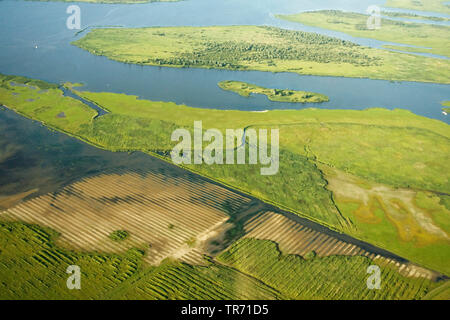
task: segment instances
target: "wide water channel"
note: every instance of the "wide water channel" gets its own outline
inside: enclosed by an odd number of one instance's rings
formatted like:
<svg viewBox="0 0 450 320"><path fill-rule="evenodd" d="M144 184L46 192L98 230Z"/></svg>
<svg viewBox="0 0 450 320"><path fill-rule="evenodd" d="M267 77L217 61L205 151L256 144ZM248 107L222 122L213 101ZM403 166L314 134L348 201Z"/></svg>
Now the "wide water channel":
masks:
<svg viewBox="0 0 450 320"><path fill-rule="evenodd" d="M104 57L95 56L70 44L75 38L75 31L66 29L67 7L72 3L50 2L16 1L0 1L0 73L26 76L57 83L69 81L85 83L83 90L116 92L136 95L142 98L161 101L170 101L195 107L223 109L233 109L257 111L275 109L299 109L307 107L334 109L364 109L372 107L397 108L409 109L414 113L449 123L448 116L443 115L440 103L445 100L450 100L450 85L407 82L394 82L378 80L312 76L305 76L289 73L274 73L251 71L236 71L166 68L130 65L112 61ZM275 19L275 14L297 13L303 11L325 9L336 9L360 12L365 12L369 5L383 5L385 0L301 0L260 0L256 1L228 0L187 0L174 3L154 3L130 5L116 5L75 3L81 7L82 28L89 26L122 26L126 27L191 25L196 26L219 25L270 25L284 28L318 32L374 47L380 47L384 42L368 39L354 38L344 34ZM319 104L296 104L272 102L263 96L242 97L234 93L221 90L216 84L223 80L239 80L274 88L286 88L324 93L330 97L330 102ZM442 16L438 14L426 13L431 15Z"/></svg>

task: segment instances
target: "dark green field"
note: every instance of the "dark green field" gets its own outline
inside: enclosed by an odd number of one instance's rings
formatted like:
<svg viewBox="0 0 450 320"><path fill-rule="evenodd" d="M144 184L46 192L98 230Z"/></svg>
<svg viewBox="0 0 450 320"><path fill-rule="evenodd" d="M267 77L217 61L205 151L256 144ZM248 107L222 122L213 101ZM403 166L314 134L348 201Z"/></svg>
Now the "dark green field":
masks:
<svg viewBox="0 0 450 320"><path fill-rule="evenodd" d="M365 283L367 276L365 270L371 261L362 257L335 257L305 259L299 256L282 256L274 243L264 241L248 239L237 242L230 250L222 254L215 262L211 261L208 266L192 266L174 261L166 261L157 267L149 267L142 263L143 250L133 249L122 255L110 255L99 253L84 253L71 251L55 246L53 240L58 236L53 231L36 226L19 223L0 223L0 240L2 250L0 256L0 273L2 280L0 284L0 299L181 299L381 299L420 299L440 285L423 279L412 279L403 277L390 268L383 268L382 275L390 280L379 290L367 290ZM68 265L79 265L82 271L81 290L67 290L65 283L67 279L66 269ZM351 276L338 270L352 270Z"/></svg>

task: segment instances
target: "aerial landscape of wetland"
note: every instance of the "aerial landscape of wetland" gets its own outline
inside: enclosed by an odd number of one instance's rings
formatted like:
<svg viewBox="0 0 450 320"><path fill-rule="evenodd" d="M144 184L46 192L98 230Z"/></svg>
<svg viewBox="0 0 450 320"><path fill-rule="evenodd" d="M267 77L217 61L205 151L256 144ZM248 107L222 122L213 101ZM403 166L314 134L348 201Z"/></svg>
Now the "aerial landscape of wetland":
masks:
<svg viewBox="0 0 450 320"><path fill-rule="evenodd" d="M255 301L237 315L274 315L268 300L450 300L450 121L450 2L438 0L269 0L253 1L231 0L115 0L47 1L3 0L0 6L0 300L119 300ZM173 310L178 315L218 315L219 309L191 309L191 304ZM237 310L221 307L232 317Z"/></svg>

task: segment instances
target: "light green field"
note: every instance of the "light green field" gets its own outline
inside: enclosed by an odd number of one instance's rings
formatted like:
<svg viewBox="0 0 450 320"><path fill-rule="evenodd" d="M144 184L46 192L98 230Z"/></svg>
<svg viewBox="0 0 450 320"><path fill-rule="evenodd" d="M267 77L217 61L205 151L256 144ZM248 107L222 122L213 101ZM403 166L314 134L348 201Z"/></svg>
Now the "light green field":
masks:
<svg viewBox="0 0 450 320"><path fill-rule="evenodd" d="M33 225L29 225L18 222L0 222L0 279L0 299L156 299L160 300L171 299L208 299L222 300L245 299L258 300L291 299L417 299L425 297L429 299L448 299L447 283L433 283L427 280L403 277L388 267L380 266L382 285L380 290L368 290L366 286L367 275L366 270L371 263L369 259L357 256L353 257L335 256L324 258L312 258L305 260L299 256L283 256L275 244L267 241L248 239L239 241L228 251L222 254L217 261L209 260L208 266L194 266L166 259L161 265L154 267L145 264L142 258L145 252L143 249L132 249L122 254L111 254L71 251L54 244L58 234L52 230ZM68 290L66 284L69 275L65 271L70 264L80 266L81 276L81 290ZM352 277L345 277L351 271Z"/></svg>
<svg viewBox="0 0 450 320"><path fill-rule="evenodd" d="M363 14L330 10L308 12L292 15L281 15L277 17L290 21L301 23L307 25L346 33L352 36L364 38L370 38L379 40L423 47L432 49L416 48L413 49L396 47L404 51L425 52L450 57L450 42L449 38L450 30L449 26L416 23L396 21L387 19L381 19L381 25L380 29L374 30L367 29L367 21L369 16Z"/></svg>
<svg viewBox="0 0 450 320"><path fill-rule="evenodd" d="M382 15L390 17L398 18L402 18L418 20L426 20L439 22L443 22L450 21L450 19L448 18L441 17L427 16L422 15L414 14L399 12L382 11Z"/></svg>
<svg viewBox="0 0 450 320"><path fill-rule="evenodd" d="M242 96L246 97L250 97L251 94L262 94L267 96L269 100L279 102L302 103L315 103L326 102L330 100L326 95L310 92L284 89L270 89L263 87L243 82L237 81L223 81L218 84L220 88L224 90L231 91L237 93Z"/></svg>
<svg viewBox="0 0 450 320"><path fill-rule="evenodd" d="M82 92L76 91L81 97L93 101L111 113L94 119L95 112L76 100L62 96L59 89L51 88L43 92L32 85L11 86L11 82L27 81L22 79L3 77L0 87L0 103L22 114L101 148L117 151L143 151L171 161L167 156L176 143L171 142L170 135L176 128L186 128L192 132L194 120L203 120L203 129L276 128L280 129L280 167L278 175L260 176L260 165L187 165L186 168L337 230L378 245L408 259L450 275L449 265L444 258L450 256L448 197L450 193L448 158L450 151L450 130L448 125L442 122L418 116L404 110L371 109L362 111L348 110L326 110L314 109L256 112L197 109L165 102L154 102L123 94ZM369 200L381 197L382 208L372 210L380 219L364 219L365 206L372 207ZM348 185L346 194L333 187L335 181L340 185ZM63 110L67 118L56 117ZM405 221L410 228L399 228ZM346 179L347 174L358 179ZM336 170L343 173L336 178Z"/></svg>
<svg viewBox="0 0 450 320"><path fill-rule="evenodd" d="M410 9L421 11L425 11L438 12L443 13L450 14L450 10L449 5L444 4L448 0L387 0L385 6L388 7Z"/></svg>
<svg viewBox="0 0 450 320"><path fill-rule="evenodd" d="M259 26L214 26L212 27L180 27L121 29L94 29L73 44L94 54L104 56L117 61L136 64L175 67L191 67L242 70L254 70L274 72L292 72L300 74L353 77L396 80L450 83L449 73L450 61L363 47L338 39L311 33Z"/></svg>
<svg viewBox="0 0 450 320"><path fill-rule="evenodd" d="M423 279L414 279L402 277L397 271L388 267L382 268L381 277L381 288L377 290L368 290L366 285L367 273L367 267L374 263L369 259L359 256L351 257L335 256L305 259L295 255L282 255L275 243L269 241L249 239L242 239L235 243L229 250L218 257L219 261L250 275L277 289L290 299L340 299L344 300L405 299L419 299L437 285ZM387 282L382 279L389 279ZM352 276L348 276L349 272Z"/></svg>
<svg viewBox="0 0 450 320"><path fill-rule="evenodd" d="M446 265L449 257L450 207L446 205L444 196L439 197L435 193L405 188L394 188L385 184L375 183L326 166L320 166L326 177L328 182L327 188L333 192L333 198L343 216L351 220L355 226L354 235L359 238L392 251L401 252L405 256L413 257L418 261L432 261L435 267Z"/></svg>

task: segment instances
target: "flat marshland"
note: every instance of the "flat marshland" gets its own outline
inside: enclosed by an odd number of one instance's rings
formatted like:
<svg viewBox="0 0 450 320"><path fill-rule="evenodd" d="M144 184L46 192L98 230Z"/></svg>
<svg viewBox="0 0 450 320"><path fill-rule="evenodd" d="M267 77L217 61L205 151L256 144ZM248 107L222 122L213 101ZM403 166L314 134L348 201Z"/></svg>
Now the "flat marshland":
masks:
<svg viewBox="0 0 450 320"><path fill-rule="evenodd" d="M430 58L365 47L346 41L318 34L261 26L215 26L213 27L159 27L127 29L94 29L73 44L96 55L101 55L117 61L134 64L174 67L188 67L239 70L253 70L275 72L291 72L300 74L353 77L392 80L449 83L448 70L450 66L448 60Z"/></svg>
<svg viewBox="0 0 450 320"><path fill-rule="evenodd" d="M450 57L450 50L448 44L448 35L450 31L450 27L445 25L438 25L399 21L388 19L380 19L380 28L372 30L367 28L368 15L356 13L331 10L325 10L321 11L307 12L291 15L280 15L279 17L286 20L316 27L343 32L356 37L365 38L371 38L410 46L404 47L398 45L394 46L390 45L386 46L387 47L405 51L409 51L430 53Z"/></svg>
<svg viewBox="0 0 450 320"><path fill-rule="evenodd" d="M153 102L122 94L74 91L110 112L94 119L96 112L77 100L62 96L60 89L50 88L44 93L39 93L40 89L28 80L5 77L0 88L3 104L24 115L96 146L114 151L141 151L164 157L174 148L169 135L177 128L185 128L192 132L194 120L202 119L204 128L278 128L280 132L280 173L273 176L260 176L259 165L226 166L222 165L185 165L186 168L332 228L385 248L430 268L448 273L445 253L449 250L448 198L449 188L446 159L450 149L448 124L421 117L404 110L371 109L363 111L310 109L286 111L271 111L262 113L197 109L164 102ZM334 187L334 180L338 184L345 180L346 189L340 190ZM366 208L378 208L372 217L365 213ZM10 85L10 81L26 83L22 86ZM56 116L63 110L68 117L62 118ZM408 229L401 227L407 221Z"/></svg>
<svg viewBox="0 0 450 320"><path fill-rule="evenodd" d="M89 27L63 39L67 49L116 78L102 82L77 66L83 77L58 77L88 84L88 90L80 83L55 84L25 77L0 74L0 125L5 133L0 142L0 299L242 299L261 300L284 299L449 299L450 189L449 177L450 131L447 122L419 116L407 110L375 108L379 106L409 108L430 115L442 120L449 107L445 91L449 79L448 18L422 13L386 12L380 20L381 29L368 28L369 15L334 10L323 10L273 16L256 27L238 19L239 25L211 26L199 19L194 27L161 15L164 27ZM279 159L275 175L260 174L268 165L253 161L254 133L267 131L269 137L279 131ZM172 161L177 128L189 137L203 137L200 163ZM443 1L388 0L386 6L446 12L449 7ZM218 162L206 165L208 147L216 160L230 151L242 151L247 161L239 165ZM66 290L68 265L78 265L82 271L82 290ZM143 78L152 81L149 96L158 101L124 93L91 92L102 86L116 92L140 92ZM192 1L168 4L126 6L132 13L135 7L164 11L165 6L187 9L200 3ZM368 290L369 266L379 266L382 280L379 290ZM195 96L209 101L219 109L202 109L174 103L198 104L188 97ZM369 106L366 110L320 109L331 105L329 96L343 108ZM127 15L114 22L135 26L140 17ZM321 34L277 28L266 24L303 29L321 28ZM88 2L135 3L147 2L139 0L84 0ZM424 84L337 78L365 78L398 81L432 82ZM236 130L231 147L219 140L229 136L230 129ZM214 141L205 138L208 129L217 129ZM266 153L278 152L278 145L269 145ZM291 110L266 110L283 104ZM338 76L334 78L301 77L297 75ZM41 79L55 79L53 73L44 73ZM199 68L220 70L183 70L170 68ZM167 78L170 88L161 81L156 74ZM189 143L182 151L197 150ZM368 47L344 40L352 38ZM32 46L36 53L46 46ZM155 68L127 66L120 62ZM357 90L362 102L354 97Z"/></svg>

